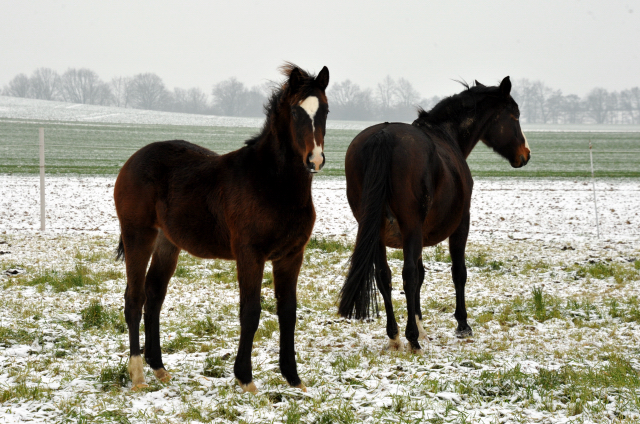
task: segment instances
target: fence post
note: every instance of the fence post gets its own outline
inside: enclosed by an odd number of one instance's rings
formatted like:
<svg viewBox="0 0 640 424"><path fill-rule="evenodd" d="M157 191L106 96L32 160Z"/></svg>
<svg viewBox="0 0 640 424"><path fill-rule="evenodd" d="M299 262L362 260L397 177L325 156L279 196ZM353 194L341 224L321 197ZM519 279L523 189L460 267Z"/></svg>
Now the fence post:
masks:
<svg viewBox="0 0 640 424"><path fill-rule="evenodd" d="M597 237L599 240L599 227L598 212L597 207L596 190L595 183L594 168L593 164L592 147L591 140L589 140L589 149L591 165L592 182L594 198L595 217L596 221L597 231Z"/></svg>
<svg viewBox="0 0 640 424"><path fill-rule="evenodd" d="M41 226L41 231L45 231L45 169L44 146L44 128L39 128L39 146L40 168L40 204Z"/></svg>

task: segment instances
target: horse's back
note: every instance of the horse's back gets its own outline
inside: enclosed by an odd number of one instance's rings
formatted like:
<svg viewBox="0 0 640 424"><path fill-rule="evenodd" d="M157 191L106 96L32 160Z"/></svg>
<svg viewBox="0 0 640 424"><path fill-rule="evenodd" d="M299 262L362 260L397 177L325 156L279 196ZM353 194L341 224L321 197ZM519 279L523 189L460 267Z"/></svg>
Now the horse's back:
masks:
<svg viewBox="0 0 640 424"><path fill-rule="evenodd" d="M388 143L392 143L392 150L389 156L390 166L390 197L388 202L389 210L393 216L387 216L385 226L385 244L392 247L402 247L398 219L406 225L407 221L422 222L425 245L433 245L445 239L459 224L464 213L468 211L473 183L469 169L465 159L455 146L436 133L431 133L415 126L401 123L386 123L373 126L364 130L355 137L348 149L345 162L345 170L347 182L347 197L356 218L360 216L361 199L365 177L363 159L365 146L378 134L383 134Z"/></svg>

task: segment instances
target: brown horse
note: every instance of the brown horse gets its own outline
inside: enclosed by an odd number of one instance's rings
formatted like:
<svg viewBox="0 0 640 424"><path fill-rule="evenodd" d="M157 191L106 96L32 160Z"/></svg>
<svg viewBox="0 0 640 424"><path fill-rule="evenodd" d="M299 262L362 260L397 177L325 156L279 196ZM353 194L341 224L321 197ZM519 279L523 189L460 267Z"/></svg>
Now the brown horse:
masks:
<svg viewBox="0 0 640 424"><path fill-rule="evenodd" d="M451 271L456 291L456 306L455 317L458 323L456 333L459 337L472 336L472 331L467 322L464 292L467 276L464 256L469 227L469 213L473 181L466 159L479 139L509 161L513 167L523 167L530 158L530 149L520 126L518 106L511 96L511 82L507 76L498 87L486 87L476 81L476 86L441 101L428 113L422 110L412 125L397 123L384 123L367 128L356 136L347 150L345 162L348 201L359 226L349 272L341 293L339 313L343 316L361 319L369 316L371 309L377 312L376 293L373 283L374 279L382 295L387 315L387 332L392 350L401 346L391 299L391 273L387 263L385 246L404 249L404 262L402 275L407 304L408 320L405 335L413 351L422 350L417 339L427 337L421 324L420 291L424 278L422 246L433 246L448 238L452 265Z"/></svg>
<svg viewBox="0 0 640 424"><path fill-rule="evenodd" d="M287 81L273 93L265 109L267 119L261 132L238 150L222 155L184 141L177 140L153 143L137 151L124 165L116 179L114 196L121 232L118 254L125 257L127 280L125 299L125 316L129 331L130 351L129 369L134 390L146 386L139 340L139 326L144 306L145 339L144 356L159 380L168 381L171 377L164 368L161 353L159 330L159 317L169 281L176 268L179 254L182 249L198 257L236 260L240 295L240 341L233 371L244 391L256 392L252 377L251 354L254 335L258 327L261 312L260 293L265 261L272 261L275 293L280 331L280 370L289 384L304 389L297 372L294 345L297 279L303 259L304 248L310 237L316 216L311 194L312 174L324 166L323 148L328 107L325 91L329 81L329 71L325 66L316 78L291 64L282 67Z"/></svg>

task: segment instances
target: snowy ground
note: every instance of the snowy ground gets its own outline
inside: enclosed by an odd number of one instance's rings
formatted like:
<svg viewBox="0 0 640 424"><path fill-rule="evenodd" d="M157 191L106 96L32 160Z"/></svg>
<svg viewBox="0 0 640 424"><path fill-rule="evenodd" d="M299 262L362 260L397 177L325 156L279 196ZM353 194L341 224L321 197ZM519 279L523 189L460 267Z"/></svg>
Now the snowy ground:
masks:
<svg viewBox="0 0 640 424"><path fill-rule="evenodd" d="M552 179L511 179L490 178L476 179L471 210L472 228L470 236L472 240L484 240L487 236L544 239L594 239L597 233L591 181L584 180ZM112 197L115 177L48 177L45 185L46 229L55 233L73 231L115 234L119 230ZM602 240L640 240L640 181L629 179L597 181L596 186L600 231ZM0 176L0 232L33 231L40 229L40 211L39 176ZM355 223L346 199L344 179L315 179L313 193L318 216L313 233L319 237L348 234L353 239Z"/></svg>
<svg viewBox="0 0 640 424"><path fill-rule="evenodd" d="M344 248L309 247L299 281L299 311L296 345L300 375L310 391L305 393L285 387L277 366L278 338L269 266L263 284L264 303L260 329L255 342L253 362L258 395L241 394L231 372L238 339L237 290L232 262L197 260L184 255L170 288L161 318L165 364L175 378L166 385L155 382L148 373L149 391L133 393L115 377L127 360L128 340L122 328L123 265L112 260L118 229L112 198L114 178L47 177L47 231L40 233L38 177L0 176L0 271L17 270L18 276L0 275L0 422L325 422L482 422L637 422L640 418L640 304L640 184L635 180L609 180L597 182L601 239L597 241L590 181L529 179L477 179L472 206L472 227L468 249L469 277L466 300L475 337L459 340L453 337L453 289L445 253L425 248L426 281L421 301L429 340L422 343L426 354L381 351L385 344L384 318L360 323L337 318L334 304L339 291L356 228L345 197L344 179L317 179L313 185L318 218L313 236L339 242ZM406 312L401 280L402 261L390 251L394 286L393 298L402 335L406 324ZM104 322L95 324L86 313L94 301L104 307ZM539 303L531 291L541 289Z"/></svg>

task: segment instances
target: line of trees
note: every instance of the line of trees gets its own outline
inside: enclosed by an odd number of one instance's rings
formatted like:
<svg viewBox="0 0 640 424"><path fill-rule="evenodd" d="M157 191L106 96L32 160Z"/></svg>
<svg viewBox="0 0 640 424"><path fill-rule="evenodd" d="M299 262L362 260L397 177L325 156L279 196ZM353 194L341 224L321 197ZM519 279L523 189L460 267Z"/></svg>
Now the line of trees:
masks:
<svg viewBox="0 0 640 424"><path fill-rule="evenodd" d="M169 90L159 76L153 73L144 73L129 77L116 77L108 82L103 81L94 71L84 68L70 68L61 75L49 68L38 68L29 76L22 74L15 76L2 90L2 95L79 103L190 113L235 116L262 116L263 106L270 91L268 84L249 88L234 77L214 84L209 94L199 88ZM640 88L636 87L627 90L610 92L602 88L594 88L583 98L573 94L565 95L559 90L546 86L542 81L516 80L512 93L521 110L521 119L524 123L577 124L640 124ZM388 75L373 88L363 88L349 79L332 84L328 91L332 119L406 121L412 120L418 105L428 110L441 100L439 96L423 97L406 78L394 79Z"/></svg>

